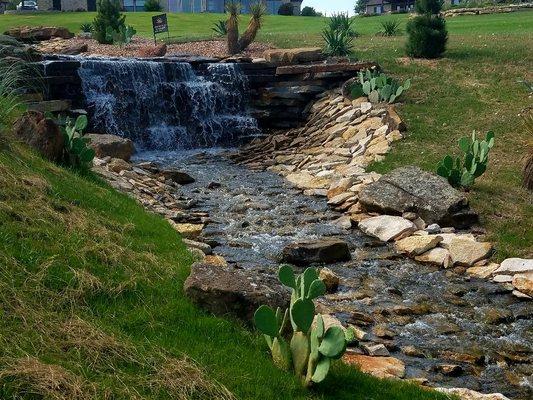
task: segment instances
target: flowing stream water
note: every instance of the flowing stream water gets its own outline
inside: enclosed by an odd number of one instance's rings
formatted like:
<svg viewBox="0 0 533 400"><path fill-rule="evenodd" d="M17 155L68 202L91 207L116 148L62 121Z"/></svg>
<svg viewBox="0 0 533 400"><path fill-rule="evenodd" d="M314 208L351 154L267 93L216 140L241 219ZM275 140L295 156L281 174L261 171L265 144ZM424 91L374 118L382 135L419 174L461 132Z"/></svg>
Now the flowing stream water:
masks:
<svg viewBox="0 0 533 400"><path fill-rule="evenodd" d="M199 74L188 63L165 63L129 60L116 61L88 59L82 62L80 73L85 98L91 114L97 116L94 125L104 131L131 138L139 150L136 161L153 161L163 166L188 172L197 181L179 189L190 199L193 210L208 211L211 220L202 234L214 247L214 251L242 268L276 269L280 252L284 246L297 240L333 236L341 238L351 245L352 261L328 266L342 278L338 293L325 296L321 301L321 308L336 315L341 321L354 324L369 332L371 341L385 344L393 356L401 359L407 364L407 378L425 378L434 386L467 387L484 392L501 392L513 398L531 398L533 379L533 339L532 302L520 301L496 284L416 262L396 255L390 247L367 237L357 230L345 230L334 223L339 214L329 209L324 199L306 196L291 187L282 177L270 172L255 172L231 163L217 146L237 146L248 138L260 133L257 123L246 113L246 80L235 64L210 64ZM446 368L451 363L458 368Z"/></svg>

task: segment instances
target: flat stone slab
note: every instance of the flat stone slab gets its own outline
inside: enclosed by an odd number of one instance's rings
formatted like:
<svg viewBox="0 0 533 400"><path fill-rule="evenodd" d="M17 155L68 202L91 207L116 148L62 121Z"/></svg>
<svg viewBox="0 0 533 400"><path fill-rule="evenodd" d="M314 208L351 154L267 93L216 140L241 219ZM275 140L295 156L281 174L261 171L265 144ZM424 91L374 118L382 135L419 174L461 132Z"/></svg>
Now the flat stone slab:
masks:
<svg viewBox="0 0 533 400"><path fill-rule="evenodd" d="M290 292L280 284L275 276L266 275L256 271L248 271L231 267L202 263L195 263L191 268L191 272L184 284L185 293L194 303L216 315L223 315L230 314L244 320L249 321L253 318L253 314L260 305L266 304L276 309L276 307L286 308L289 302Z"/></svg>
<svg viewBox="0 0 533 400"><path fill-rule="evenodd" d="M442 266L447 269L451 264L451 259L450 254L448 250L440 247L436 247L420 255L415 256L415 260L420 262L429 263Z"/></svg>
<svg viewBox="0 0 533 400"><path fill-rule="evenodd" d="M509 274L511 275L519 273L526 273L530 272L533 273L533 259L510 258L504 260L500 265L500 267L494 271L497 274Z"/></svg>
<svg viewBox="0 0 533 400"><path fill-rule="evenodd" d="M412 236L399 240L395 243L395 247L397 251L408 254L410 256L414 256L419 255L435 247L442 241L442 237L435 235L427 235L423 236Z"/></svg>
<svg viewBox="0 0 533 400"><path fill-rule="evenodd" d="M405 375L405 364L399 359L392 357L375 357L364 355L350 353L346 353L341 359L347 364L357 366L362 372L367 373L380 378L403 378Z"/></svg>
<svg viewBox="0 0 533 400"><path fill-rule="evenodd" d="M313 62L322 60L326 57L323 53L322 48L318 47L308 47L304 48L280 49L269 49L262 54L266 61L279 65L287 65L292 64Z"/></svg>
<svg viewBox="0 0 533 400"><path fill-rule="evenodd" d="M468 209L468 201L464 195L449 185L445 179L414 166L405 166L397 169L383 176L377 181L366 186L359 194L359 201L367 211L385 214L400 215L405 212L415 212L428 224L437 223L443 226L465 227L471 225L477 221L477 215Z"/></svg>
<svg viewBox="0 0 533 400"><path fill-rule="evenodd" d="M416 226L410 221L398 216L383 215L379 216L368 218L360 222L358 226L365 234L376 237L385 242L389 241L404 235L408 235L417 230Z"/></svg>
<svg viewBox="0 0 533 400"><path fill-rule="evenodd" d="M300 65L284 66L276 68L276 75L285 75L308 74L312 73L335 72L349 72L358 71L375 68L378 64L369 62L355 62L353 63L322 64Z"/></svg>
<svg viewBox="0 0 533 400"><path fill-rule="evenodd" d="M469 267L473 266L476 262L489 257L492 251L492 244L488 242L478 242L459 237L457 237L452 239L447 248L448 248L453 264L456 264Z"/></svg>
<svg viewBox="0 0 533 400"><path fill-rule="evenodd" d="M348 244L344 241L334 238L325 238L323 239L296 242L288 245L283 249L282 254L281 261L300 266L307 266L313 264L327 264L337 262L350 260L351 256L349 251Z"/></svg>

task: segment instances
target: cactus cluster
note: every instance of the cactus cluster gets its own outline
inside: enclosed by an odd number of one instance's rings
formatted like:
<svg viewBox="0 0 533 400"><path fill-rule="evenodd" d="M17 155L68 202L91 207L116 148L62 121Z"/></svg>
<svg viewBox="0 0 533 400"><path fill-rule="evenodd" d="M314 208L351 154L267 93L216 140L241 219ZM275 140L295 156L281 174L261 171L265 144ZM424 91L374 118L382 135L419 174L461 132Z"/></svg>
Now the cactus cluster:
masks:
<svg viewBox="0 0 533 400"><path fill-rule="evenodd" d="M314 383L318 383L324 380L328 373L332 360L340 358L344 354L347 344L354 339L351 330L344 331L340 326L332 326L325 330L324 320L320 314L316 315L313 300L326 292L325 284L319 278L316 269L308 268L300 275L296 276L292 268L288 265L282 265L279 269L278 275L280 282L292 290L289 309L284 311L279 308L275 311L268 306L263 305L258 308L254 316L254 322L259 331L263 333L272 355L274 363L280 368L287 371L293 370L305 386L310 386ZM292 328L292 335L289 342L286 333L289 321Z"/></svg>
<svg viewBox="0 0 533 400"><path fill-rule="evenodd" d="M359 81L355 88L352 88L352 97L357 91L367 96L371 103L376 103L383 102L394 103L404 92L410 88L411 84L408 78L402 86L397 81L387 76L383 73L378 73L374 71L366 70L365 72L361 71L358 75Z"/></svg>
<svg viewBox="0 0 533 400"><path fill-rule="evenodd" d="M494 144L495 137L492 131L487 132L485 139L480 141L476 137L475 130L470 138L464 137L459 140L459 147L464 154L463 161L459 156L454 160L451 155L446 155L442 161L440 161L437 167L437 174L448 179L449 183L455 187L461 187L468 189L472 186L476 178L482 175L486 170L488 162L488 155Z"/></svg>

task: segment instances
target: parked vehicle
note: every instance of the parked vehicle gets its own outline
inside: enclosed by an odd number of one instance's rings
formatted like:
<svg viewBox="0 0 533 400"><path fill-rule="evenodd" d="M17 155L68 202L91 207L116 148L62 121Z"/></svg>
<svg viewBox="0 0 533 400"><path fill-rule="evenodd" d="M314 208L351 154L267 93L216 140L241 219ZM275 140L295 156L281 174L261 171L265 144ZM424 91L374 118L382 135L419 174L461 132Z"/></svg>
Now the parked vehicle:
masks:
<svg viewBox="0 0 533 400"><path fill-rule="evenodd" d="M37 11L38 9L37 3L34 1L21 1L17 6L17 10L30 10Z"/></svg>

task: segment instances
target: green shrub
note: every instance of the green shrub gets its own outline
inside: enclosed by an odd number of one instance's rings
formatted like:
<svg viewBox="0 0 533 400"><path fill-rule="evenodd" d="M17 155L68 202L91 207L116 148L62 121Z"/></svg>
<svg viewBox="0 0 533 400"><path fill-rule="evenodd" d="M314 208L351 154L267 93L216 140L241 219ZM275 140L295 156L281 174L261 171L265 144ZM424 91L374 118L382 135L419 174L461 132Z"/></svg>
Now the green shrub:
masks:
<svg viewBox="0 0 533 400"><path fill-rule="evenodd" d="M291 3L285 3L281 5L278 10L278 15L281 15L290 16L294 15L294 9Z"/></svg>
<svg viewBox="0 0 533 400"><path fill-rule="evenodd" d="M125 27L125 16L120 13L120 4L118 0L98 0L98 5L97 14L93 22L93 29L94 37L100 44L113 44L112 38L107 37L109 29L116 32L120 31L122 27Z"/></svg>
<svg viewBox="0 0 533 400"><path fill-rule="evenodd" d="M397 20L390 20L386 21L382 21L381 23L382 29L379 33L384 36L394 36L400 33L401 31L400 26L400 22Z"/></svg>
<svg viewBox="0 0 533 400"><path fill-rule="evenodd" d="M118 31L112 29L108 26L106 33L106 40L111 43L118 45L121 47L131 42L132 37L136 34L136 30L132 26L128 25L122 25Z"/></svg>
<svg viewBox="0 0 533 400"><path fill-rule="evenodd" d="M315 17L320 15L313 7L307 6L301 10L300 16L308 16Z"/></svg>
<svg viewBox="0 0 533 400"><path fill-rule="evenodd" d="M158 12L162 11L162 7L159 0L146 0L144 4L144 10L148 12Z"/></svg>
<svg viewBox="0 0 533 400"><path fill-rule="evenodd" d="M464 154L463 160L459 156L454 160L451 155L446 155L442 161L437 166L437 174L448 179L448 182L455 187L461 187L468 190L474 183L475 179L483 174L486 170L488 162L488 156L490 151L494 145L494 133L490 131L486 134L485 140L479 141L476 137L475 130L470 138L466 137L461 138L458 143L460 149Z"/></svg>
<svg viewBox="0 0 533 400"><path fill-rule="evenodd" d="M64 138L65 145L64 150L64 155L63 159L66 164L75 168L84 169L89 169L95 156L94 150L87 146L91 139L84 137L83 131L86 129L88 122L86 115L81 115L73 122L71 118L67 118L65 126L61 128Z"/></svg>
<svg viewBox="0 0 533 400"><path fill-rule="evenodd" d="M448 37L445 20L439 13L442 7L442 0L417 0L415 4L415 8L420 15L418 15L408 21L406 29L409 36L406 47L407 56L418 58L438 58L444 53Z"/></svg>
<svg viewBox="0 0 533 400"><path fill-rule="evenodd" d="M89 33L93 31L93 24L91 23L84 23L80 25L80 31L82 32Z"/></svg>
<svg viewBox="0 0 533 400"><path fill-rule="evenodd" d="M214 32L216 36L221 37L223 37L227 35L227 28L226 21L222 20L218 20L220 21L215 22L213 28L212 26L212 31Z"/></svg>
<svg viewBox="0 0 533 400"><path fill-rule="evenodd" d="M314 383L319 383L324 380L328 373L333 360L341 358L345 351L348 343L354 341L353 331L349 329L345 331L339 326L332 326L326 329L321 315L315 313L314 299L325 294L326 290L325 284L319 278L317 272L314 268L307 268L300 276L295 276L292 268L287 265L281 265L278 274L279 280L292 291L289 309L284 311L279 308L275 311L267 305L260 306L255 313L254 322L259 331L263 333L271 352L274 363L281 369L288 371L292 370L305 386L310 386ZM289 321L292 328L292 335L289 343L284 334Z"/></svg>

